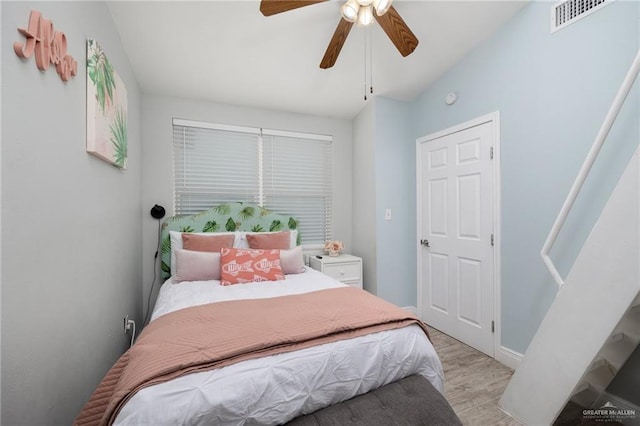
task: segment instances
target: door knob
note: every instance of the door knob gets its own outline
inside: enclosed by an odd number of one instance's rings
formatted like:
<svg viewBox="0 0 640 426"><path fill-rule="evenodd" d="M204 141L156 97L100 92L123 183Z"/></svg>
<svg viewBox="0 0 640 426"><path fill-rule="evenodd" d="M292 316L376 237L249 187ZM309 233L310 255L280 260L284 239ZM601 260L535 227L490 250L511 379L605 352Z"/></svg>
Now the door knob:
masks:
<svg viewBox="0 0 640 426"><path fill-rule="evenodd" d="M426 239L421 239L420 242L421 245L425 247L430 247L429 241Z"/></svg>

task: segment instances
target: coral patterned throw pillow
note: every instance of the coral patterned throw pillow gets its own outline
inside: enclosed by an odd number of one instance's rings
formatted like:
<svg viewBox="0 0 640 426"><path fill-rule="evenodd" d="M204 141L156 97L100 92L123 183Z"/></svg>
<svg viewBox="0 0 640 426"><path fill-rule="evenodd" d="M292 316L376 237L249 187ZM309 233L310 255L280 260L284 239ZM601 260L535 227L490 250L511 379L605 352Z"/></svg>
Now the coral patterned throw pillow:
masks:
<svg viewBox="0 0 640 426"><path fill-rule="evenodd" d="M285 278L280 265L280 250L245 249L227 248L220 249L221 259L221 285L225 286L234 284L264 281L271 281L284 280Z"/></svg>

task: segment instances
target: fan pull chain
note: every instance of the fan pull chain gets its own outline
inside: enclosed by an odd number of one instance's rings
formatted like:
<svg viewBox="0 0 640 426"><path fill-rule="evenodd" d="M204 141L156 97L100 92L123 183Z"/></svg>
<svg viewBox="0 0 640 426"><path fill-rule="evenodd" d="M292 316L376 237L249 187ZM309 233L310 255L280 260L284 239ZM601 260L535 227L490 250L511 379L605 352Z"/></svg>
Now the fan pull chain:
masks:
<svg viewBox="0 0 640 426"><path fill-rule="evenodd" d="M370 41L369 44L370 52L369 56L370 64L370 93L373 94L373 36L371 33L371 27L370 25L368 29L369 33L369 37Z"/></svg>
<svg viewBox="0 0 640 426"><path fill-rule="evenodd" d="M367 27L369 28L365 28L364 35L364 100L367 101L367 65L369 69L369 93L373 95L373 37L371 31L371 26ZM367 57L367 46L369 51L369 55Z"/></svg>
<svg viewBox="0 0 640 426"><path fill-rule="evenodd" d="M364 67L364 100L367 101L367 31L365 31L367 30L363 31L364 37L364 59L363 63Z"/></svg>

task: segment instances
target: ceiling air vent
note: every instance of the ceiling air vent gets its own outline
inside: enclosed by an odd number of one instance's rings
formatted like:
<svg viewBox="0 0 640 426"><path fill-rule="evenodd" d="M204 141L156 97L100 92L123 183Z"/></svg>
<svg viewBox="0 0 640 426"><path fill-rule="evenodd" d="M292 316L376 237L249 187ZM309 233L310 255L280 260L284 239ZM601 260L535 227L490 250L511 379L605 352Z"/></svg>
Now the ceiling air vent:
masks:
<svg viewBox="0 0 640 426"><path fill-rule="evenodd" d="M553 5L551 9L551 33L563 28L581 19L613 2L615 0L567 0Z"/></svg>

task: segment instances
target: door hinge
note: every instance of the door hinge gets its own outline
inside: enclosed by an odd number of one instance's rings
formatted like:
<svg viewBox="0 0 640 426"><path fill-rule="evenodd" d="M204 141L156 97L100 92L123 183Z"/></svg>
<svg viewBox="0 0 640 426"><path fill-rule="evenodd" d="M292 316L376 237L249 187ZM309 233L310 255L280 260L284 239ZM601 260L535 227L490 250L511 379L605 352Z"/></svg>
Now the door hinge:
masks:
<svg viewBox="0 0 640 426"><path fill-rule="evenodd" d="M490 159L493 159L494 157L494 149L492 146L490 149Z"/></svg>
<svg viewBox="0 0 640 426"><path fill-rule="evenodd" d="M494 246L494 234L492 233L490 237L491 246Z"/></svg>
<svg viewBox="0 0 640 426"><path fill-rule="evenodd" d="M494 333L495 333L495 321L492 321L491 324L491 332Z"/></svg>

